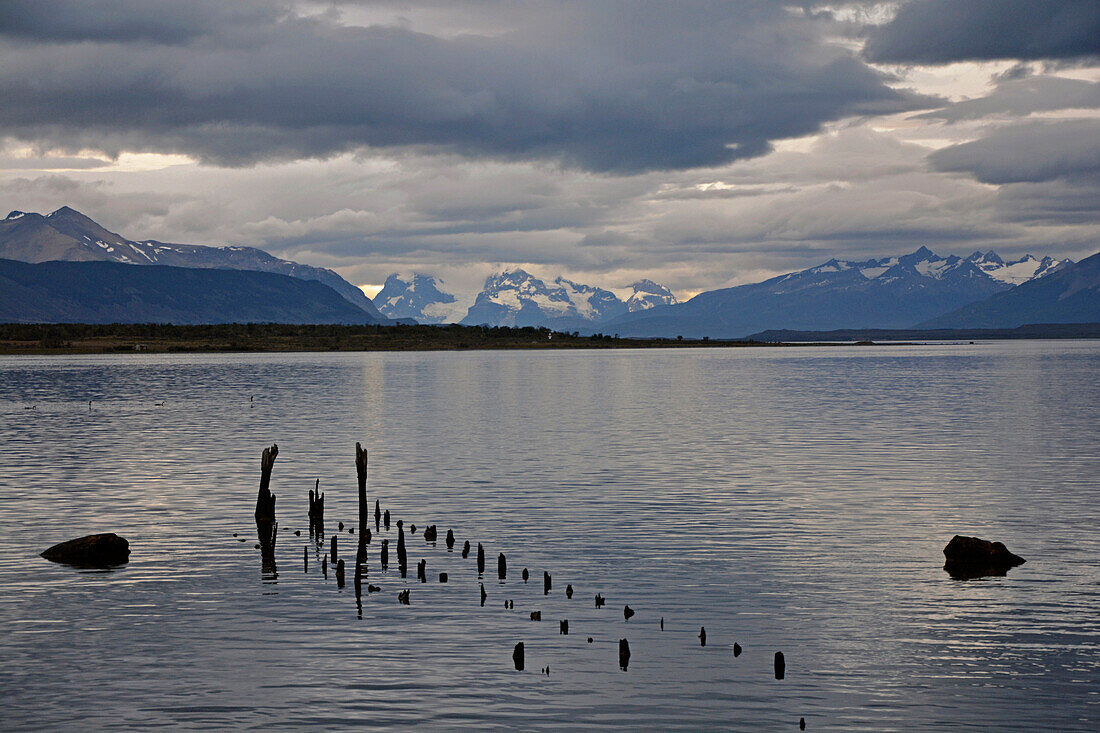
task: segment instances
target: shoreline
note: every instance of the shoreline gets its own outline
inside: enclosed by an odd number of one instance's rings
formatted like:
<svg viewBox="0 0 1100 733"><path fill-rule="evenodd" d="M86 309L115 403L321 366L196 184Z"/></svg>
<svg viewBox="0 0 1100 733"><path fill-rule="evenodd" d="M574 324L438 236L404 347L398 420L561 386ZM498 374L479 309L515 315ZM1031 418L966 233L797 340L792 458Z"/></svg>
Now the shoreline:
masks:
<svg viewBox="0 0 1100 733"><path fill-rule="evenodd" d="M392 326L351 326L256 324L226 324L190 326L155 324L0 324L0 355L75 355L141 353L238 353L410 351L519 350L790 347L872 345L873 341L847 342L813 341L766 341L747 339L701 339L623 338L605 334L586 336L551 331L545 328L511 328L505 327L396 325Z"/></svg>

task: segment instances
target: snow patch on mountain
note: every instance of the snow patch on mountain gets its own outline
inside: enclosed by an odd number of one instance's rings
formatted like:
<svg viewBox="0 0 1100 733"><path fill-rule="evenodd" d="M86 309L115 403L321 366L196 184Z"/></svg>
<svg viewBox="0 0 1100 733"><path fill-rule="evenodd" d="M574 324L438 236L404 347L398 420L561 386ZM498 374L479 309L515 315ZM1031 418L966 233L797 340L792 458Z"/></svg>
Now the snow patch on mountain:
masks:
<svg viewBox="0 0 1100 733"><path fill-rule="evenodd" d="M967 259L988 275L996 280L1013 285L1018 285L1027 281L1048 275L1072 263L1069 259L1058 260L1047 255L1040 259L1028 254L1017 260L1005 262L995 251L984 252L974 252Z"/></svg>
<svg viewBox="0 0 1100 733"><path fill-rule="evenodd" d="M434 324L456 322L464 311L459 307L455 295L443 291L443 282L434 276L418 273L407 275L394 273L387 278L382 288L372 301L381 313L387 317L404 319L411 318L421 323Z"/></svg>

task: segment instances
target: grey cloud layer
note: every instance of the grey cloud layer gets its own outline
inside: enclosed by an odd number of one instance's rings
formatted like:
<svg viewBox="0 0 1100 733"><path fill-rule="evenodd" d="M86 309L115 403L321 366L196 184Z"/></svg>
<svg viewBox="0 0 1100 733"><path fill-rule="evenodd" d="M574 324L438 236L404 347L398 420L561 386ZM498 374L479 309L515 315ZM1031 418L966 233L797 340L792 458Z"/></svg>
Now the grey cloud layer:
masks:
<svg viewBox="0 0 1100 733"><path fill-rule="evenodd" d="M932 64L971 60L1012 59L1072 59L1100 55L1100 3L1095 0L913 0L901 6L893 21L870 31L865 49L865 56L874 62Z"/></svg>
<svg viewBox="0 0 1100 733"><path fill-rule="evenodd" d="M772 140L808 134L838 117L913 109L928 102L911 93L890 88L883 76L846 51L822 41L821 20L791 13L778 2L725 3L599 2L534 6L506 32L490 35L432 35L393 25L345 26L328 14L301 18L279 4L105 2L89 4L60 0L0 4L0 126L8 135L66 149L138 150L188 153L210 163L233 165L331 155L360 148L421 147L477 157L550 160L589 170L619 173L716 165L766 152Z"/></svg>

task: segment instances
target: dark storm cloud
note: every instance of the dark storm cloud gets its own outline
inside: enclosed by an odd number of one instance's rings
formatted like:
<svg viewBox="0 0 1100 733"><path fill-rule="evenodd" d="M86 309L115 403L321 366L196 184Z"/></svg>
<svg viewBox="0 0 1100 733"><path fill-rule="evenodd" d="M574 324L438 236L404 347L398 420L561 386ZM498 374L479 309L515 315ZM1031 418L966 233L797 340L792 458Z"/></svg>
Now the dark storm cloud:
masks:
<svg viewBox="0 0 1100 733"><path fill-rule="evenodd" d="M1089 120L1032 122L1001 128L978 140L941 149L929 156L933 167L939 171L971 173L978 181L990 184L1033 183L1057 180L1100 180L1100 120Z"/></svg>
<svg viewBox="0 0 1100 733"><path fill-rule="evenodd" d="M525 14L509 14L510 29L492 34L429 34L396 25L340 25L334 13L302 18L278 4L37 1L0 4L0 132L42 146L118 153L127 150L186 153L221 166L327 156L367 147L455 152L471 158L544 159L587 170L620 173L717 165L767 152L772 140L815 133L824 122L854 115L888 113L929 105L924 98L888 87L886 78L845 51L822 40L828 22L790 11L779 2L595 2L524 6Z"/></svg>
<svg viewBox="0 0 1100 733"><path fill-rule="evenodd" d="M1100 55L1100 3L1095 0L914 0L901 6L894 20L869 32L864 53L873 62L893 63L938 64L959 61L1005 59L1071 59Z"/></svg>

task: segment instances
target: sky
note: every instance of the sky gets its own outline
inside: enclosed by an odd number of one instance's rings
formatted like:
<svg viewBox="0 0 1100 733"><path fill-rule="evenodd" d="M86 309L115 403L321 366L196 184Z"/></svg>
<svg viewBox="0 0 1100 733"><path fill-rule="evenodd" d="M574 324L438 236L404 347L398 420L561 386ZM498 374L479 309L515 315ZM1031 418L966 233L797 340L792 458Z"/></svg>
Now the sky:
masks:
<svg viewBox="0 0 1100 733"><path fill-rule="evenodd" d="M287 259L330 268L371 292L392 272L434 274L459 296L471 297L489 274L510 266L618 290L642 277L666 284L682 297L840 259L902 254L924 245L943 255L994 249L1005 257L1033 253L1078 259L1100 250L1100 3L1095 0L914 0L811 3L747 0L716 2L624 0L446 0L415 2L244 0L2 0L0 9L0 200L11 210L48 212L67 204L127 238L203 244L257 246Z"/></svg>

